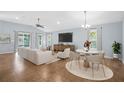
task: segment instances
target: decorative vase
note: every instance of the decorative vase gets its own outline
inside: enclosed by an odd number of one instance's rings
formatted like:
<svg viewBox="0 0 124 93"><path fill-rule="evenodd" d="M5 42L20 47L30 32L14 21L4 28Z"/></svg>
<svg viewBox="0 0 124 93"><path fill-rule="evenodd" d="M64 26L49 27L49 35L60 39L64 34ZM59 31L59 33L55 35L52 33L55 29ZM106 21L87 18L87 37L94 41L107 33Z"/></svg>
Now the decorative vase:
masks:
<svg viewBox="0 0 124 93"><path fill-rule="evenodd" d="M85 59L84 62L84 64L83 64L85 68L89 68L90 67L89 62L88 63Z"/></svg>
<svg viewBox="0 0 124 93"><path fill-rule="evenodd" d="M86 50L87 53L89 51L89 47L87 47Z"/></svg>
<svg viewBox="0 0 124 93"><path fill-rule="evenodd" d="M88 50L85 51L88 52Z"/></svg>

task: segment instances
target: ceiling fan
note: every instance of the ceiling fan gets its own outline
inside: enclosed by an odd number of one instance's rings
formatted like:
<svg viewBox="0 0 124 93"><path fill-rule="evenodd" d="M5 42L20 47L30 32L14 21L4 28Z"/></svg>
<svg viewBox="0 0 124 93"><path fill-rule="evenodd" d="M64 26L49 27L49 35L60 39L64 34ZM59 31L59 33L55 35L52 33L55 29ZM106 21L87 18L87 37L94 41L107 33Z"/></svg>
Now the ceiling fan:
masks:
<svg viewBox="0 0 124 93"><path fill-rule="evenodd" d="M45 28L45 25L41 25L40 22L40 18L38 18L37 21L36 27Z"/></svg>

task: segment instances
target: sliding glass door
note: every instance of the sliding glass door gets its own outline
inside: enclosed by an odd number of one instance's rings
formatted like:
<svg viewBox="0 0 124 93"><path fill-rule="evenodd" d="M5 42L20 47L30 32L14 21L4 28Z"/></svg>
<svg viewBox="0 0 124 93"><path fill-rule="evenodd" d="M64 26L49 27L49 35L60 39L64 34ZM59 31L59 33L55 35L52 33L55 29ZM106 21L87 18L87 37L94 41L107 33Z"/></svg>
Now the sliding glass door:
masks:
<svg viewBox="0 0 124 93"><path fill-rule="evenodd" d="M36 43L38 44L36 44L38 48L38 49L43 48L43 34L41 33L36 33Z"/></svg>
<svg viewBox="0 0 124 93"><path fill-rule="evenodd" d="M16 37L17 41L17 47L30 47L31 43L31 34L28 32L17 32L17 39Z"/></svg>
<svg viewBox="0 0 124 93"><path fill-rule="evenodd" d="M46 38L47 43L46 41L47 44L47 47L50 47L52 44L52 34L51 33L47 33Z"/></svg>

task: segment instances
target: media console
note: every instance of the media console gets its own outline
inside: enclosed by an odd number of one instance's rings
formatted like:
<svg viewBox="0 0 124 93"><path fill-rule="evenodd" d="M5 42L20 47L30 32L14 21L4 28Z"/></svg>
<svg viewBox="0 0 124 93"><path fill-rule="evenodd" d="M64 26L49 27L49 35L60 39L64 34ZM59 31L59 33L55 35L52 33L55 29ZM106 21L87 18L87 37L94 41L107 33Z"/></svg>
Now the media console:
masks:
<svg viewBox="0 0 124 93"><path fill-rule="evenodd" d="M54 44L54 51L56 52L60 51L64 51L65 48L70 48L71 51L75 51L75 46L74 45L64 44Z"/></svg>

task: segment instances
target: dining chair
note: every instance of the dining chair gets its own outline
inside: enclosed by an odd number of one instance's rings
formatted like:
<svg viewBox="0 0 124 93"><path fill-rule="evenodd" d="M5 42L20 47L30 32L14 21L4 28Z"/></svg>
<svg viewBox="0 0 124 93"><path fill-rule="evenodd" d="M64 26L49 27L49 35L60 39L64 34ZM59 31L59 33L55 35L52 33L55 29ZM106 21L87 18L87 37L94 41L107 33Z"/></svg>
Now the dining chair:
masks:
<svg viewBox="0 0 124 93"><path fill-rule="evenodd" d="M72 62L70 63L70 67L71 69L75 61L75 65L77 65L80 69L80 55L79 54L75 52L72 52L70 53L69 62Z"/></svg>
<svg viewBox="0 0 124 93"><path fill-rule="evenodd" d="M91 63L92 71L92 75L94 78L94 64L97 64L97 70L99 70L99 65L103 66L102 67L103 73L105 78L105 72L103 64L104 66L104 52L99 52L98 55L86 55L85 58L86 56L86 61L90 63Z"/></svg>

